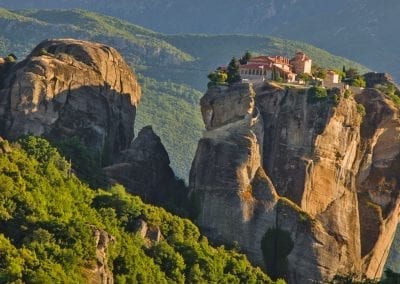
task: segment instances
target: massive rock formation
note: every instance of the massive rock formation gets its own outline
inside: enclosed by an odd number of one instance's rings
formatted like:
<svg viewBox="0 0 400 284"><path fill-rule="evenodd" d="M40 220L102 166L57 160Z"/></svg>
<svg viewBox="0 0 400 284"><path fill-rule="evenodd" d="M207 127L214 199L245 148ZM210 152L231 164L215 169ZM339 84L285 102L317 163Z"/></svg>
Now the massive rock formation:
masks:
<svg viewBox="0 0 400 284"><path fill-rule="evenodd" d="M102 156L106 153L113 154L128 148L134 135L133 124L137 105L141 96L140 88L134 75L119 53L113 48L100 44L69 39L47 40L38 45L27 58L7 70L7 75L1 74L2 79L0 95L0 116L1 122L0 133L10 140L25 134L43 135L51 139L59 139L76 136L83 140L86 146L92 151Z"/></svg>
<svg viewBox="0 0 400 284"><path fill-rule="evenodd" d="M198 222L205 233L215 242L230 243L237 242L253 263L265 268L273 277L282 276L287 278L290 283L309 283L315 280L329 279L338 274L344 275L353 274L375 278L381 275L399 217L399 181L400 124L397 107L384 94L374 89L365 89L355 96L338 89L329 90L327 99L321 101L311 100L312 92L305 88L286 88L269 84L252 85L245 83L227 87L211 87L201 101L202 112L207 131L199 142L198 149L192 165L190 180L191 193L200 200L200 212Z"/></svg>
<svg viewBox="0 0 400 284"><path fill-rule="evenodd" d="M177 181L173 172L169 165L169 157L159 138L150 127L143 128L139 133L138 137L133 141L135 112L141 96L141 91L135 76L116 49L101 44L69 39L60 40L47 40L38 45L26 59L18 63L0 60L0 135L12 140L21 136L31 134L45 137L57 141L74 137L83 142L90 152L97 155L105 167L104 171L113 181L127 186L127 190L139 195L150 203L162 203L163 199L174 195L169 191L183 183ZM108 266L107 248L110 243L119 241L103 230L92 226L96 248L96 263L91 267L81 267L89 283L113 283L112 267ZM150 228L146 235L151 239L160 239L161 231ZM0 138L0 154L11 151L7 141ZM78 175L83 168L79 166L75 169ZM86 157L81 157L84 164Z"/></svg>
<svg viewBox="0 0 400 284"><path fill-rule="evenodd" d="M392 77L390 74L386 73L369 72L369 73L364 74L363 76L366 82L366 86L370 88L372 88L376 86L377 85L381 85L391 83L389 84L394 84L394 82Z"/></svg>
<svg viewBox="0 0 400 284"><path fill-rule="evenodd" d="M105 171L112 181L125 185L129 191L139 195L148 202L160 204L175 186L179 186L171 169L168 155L163 146L159 137L152 131L151 127L146 127L139 133L139 137L133 141L136 109L141 97L141 91L135 76L130 68L115 49L98 43L69 39L45 40L37 46L25 60L13 64L7 60L0 61L0 135L8 139L14 139L27 134L39 135L57 141L74 137L78 138L99 161L101 166L106 166ZM86 170L78 166L75 170L84 177L89 174L78 172Z"/></svg>

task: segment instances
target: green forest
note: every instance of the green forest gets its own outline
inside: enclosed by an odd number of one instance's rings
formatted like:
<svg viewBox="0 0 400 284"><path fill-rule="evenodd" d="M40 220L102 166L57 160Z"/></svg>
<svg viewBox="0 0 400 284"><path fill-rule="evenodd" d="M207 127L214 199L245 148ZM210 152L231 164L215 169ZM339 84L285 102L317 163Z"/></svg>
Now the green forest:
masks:
<svg viewBox="0 0 400 284"><path fill-rule="evenodd" d="M205 237L200 235L199 230L191 221L173 215L160 208L144 204L139 197L127 194L122 186L117 186L107 189L93 189L78 179L71 170L70 165L46 139L34 137L26 137L11 145L6 141L1 141L0 146L0 254L0 283L86 283L97 263L94 230L102 230L109 234L111 240L106 250L108 265L113 272L116 283L249 283L274 283L258 268L252 267L246 257L234 250L211 246ZM137 229L138 220L144 220L149 228L158 228L162 235L159 241L143 237Z"/></svg>

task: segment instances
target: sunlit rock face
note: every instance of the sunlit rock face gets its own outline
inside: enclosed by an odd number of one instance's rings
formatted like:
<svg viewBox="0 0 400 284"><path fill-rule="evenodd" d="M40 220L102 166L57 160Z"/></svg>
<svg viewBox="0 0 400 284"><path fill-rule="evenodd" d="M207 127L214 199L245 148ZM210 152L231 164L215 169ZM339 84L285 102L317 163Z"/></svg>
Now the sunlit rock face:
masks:
<svg viewBox="0 0 400 284"><path fill-rule="evenodd" d="M231 244L237 242L253 263L265 268L268 273L285 277L292 283L303 283L332 278L335 274L347 275L353 273L373 278L381 275L397 223L399 210L398 185L400 123L398 117L398 109L386 96L375 89L360 90L358 95L344 95L344 90L329 89L327 99L317 102L309 101L310 89L301 87L287 88L272 84L253 84L244 83L226 87L211 87L201 100L202 115L207 129L199 143L197 152L192 165L190 180L191 193L200 199L200 212L198 221L204 232L214 241ZM282 257L262 249L262 241L268 230L278 228L288 233L292 243L291 249ZM280 272L263 260L265 254L278 262L285 258L285 271Z"/></svg>
<svg viewBox="0 0 400 284"><path fill-rule="evenodd" d="M135 76L127 64L116 50L104 45L90 42L68 39L47 40L38 45L26 59L11 67L3 77L0 93L0 114L1 120L0 131L5 137L13 139L25 134L41 135L53 139L61 139L74 136L79 137L90 150L97 153L101 156L105 153L116 153L129 147L134 135L133 126L137 105L141 96L141 91Z"/></svg>

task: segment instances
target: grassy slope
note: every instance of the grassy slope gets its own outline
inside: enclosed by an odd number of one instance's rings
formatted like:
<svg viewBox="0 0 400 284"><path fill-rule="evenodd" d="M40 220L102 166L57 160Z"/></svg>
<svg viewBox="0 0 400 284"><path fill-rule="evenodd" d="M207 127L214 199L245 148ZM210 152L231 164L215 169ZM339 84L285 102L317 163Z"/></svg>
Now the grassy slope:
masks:
<svg viewBox="0 0 400 284"><path fill-rule="evenodd" d="M177 175L187 179L190 167L203 126L198 105L201 94L198 90L204 91L207 83L206 75L218 65L226 64L232 55L238 56L249 50L254 52L278 54L285 53L291 54L297 50L304 50L320 65L339 68L344 64L348 66L360 66L355 63L333 55L311 46L299 42L287 41L271 37L251 36L214 36L186 35L166 36L118 19L81 10L27 10L16 13L1 9L0 14L0 27L2 31L0 38L0 52L5 55L13 51L21 58L43 39L70 37L96 41L111 45L118 49L141 76L141 81L146 83L143 89L144 96L138 111L136 130L145 125L151 124L160 136L170 155L172 165Z"/></svg>

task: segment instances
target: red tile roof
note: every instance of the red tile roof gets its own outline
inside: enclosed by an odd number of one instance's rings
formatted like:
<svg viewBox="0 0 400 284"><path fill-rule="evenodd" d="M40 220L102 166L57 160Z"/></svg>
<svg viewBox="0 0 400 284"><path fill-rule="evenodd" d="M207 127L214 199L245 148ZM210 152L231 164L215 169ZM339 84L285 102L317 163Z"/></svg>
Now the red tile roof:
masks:
<svg viewBox="0 0 400 284"><path fill-rule="evenodd" d="M256 63L250 63L248 64L240 65L240 68L245 69L249 69L260 68L260 70L262 66L265 70L267 70L272 68L272 64Z"/></svg>

